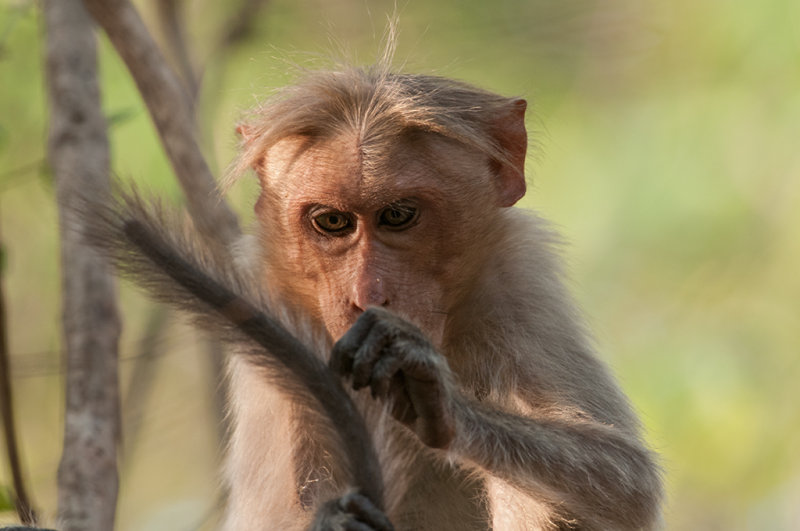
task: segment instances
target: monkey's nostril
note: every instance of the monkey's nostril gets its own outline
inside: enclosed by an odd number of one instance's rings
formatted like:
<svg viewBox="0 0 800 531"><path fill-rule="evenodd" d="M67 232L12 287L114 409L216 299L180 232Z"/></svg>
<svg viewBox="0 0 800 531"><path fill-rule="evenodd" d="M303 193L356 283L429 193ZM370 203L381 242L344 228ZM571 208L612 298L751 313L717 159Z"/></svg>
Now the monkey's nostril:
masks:
<svg viewBox="0 0 800 531"><path fill-rule="evenodd" d="M385 284L378 277L370 282L360 282L354 285L352 296L352 304L362 311L371 306L387 306L389 302L385 289Z"/></svg>

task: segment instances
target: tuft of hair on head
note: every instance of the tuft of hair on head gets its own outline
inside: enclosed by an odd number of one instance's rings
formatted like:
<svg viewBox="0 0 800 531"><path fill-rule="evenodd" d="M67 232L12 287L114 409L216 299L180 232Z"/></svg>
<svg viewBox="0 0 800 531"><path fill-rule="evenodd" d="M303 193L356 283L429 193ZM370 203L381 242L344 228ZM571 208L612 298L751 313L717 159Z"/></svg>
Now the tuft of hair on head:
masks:
<svg viewBox="0 0 800 531"><path fill-rule="evenodd" d="M503 97L463 82L433 75L405 73L394 68L397 39L396 22L391 20L385 34L383 50L373 65L359 66L345 62L334 63L332 67L303 71L294 83L279 90L250 111L242 124L237 129L242 136L240 153L228 170L221 186L226 189L249 170L260 167L268 150L278 142L288 137L303 136L314 142L332 138L343 133L357 133L363 144L379 144L391 141L404 132L415 130L444 136L485 154L492 160L502 165L513 165L513 157L492 133L497 117L508 113L522 100Z"/></svg>

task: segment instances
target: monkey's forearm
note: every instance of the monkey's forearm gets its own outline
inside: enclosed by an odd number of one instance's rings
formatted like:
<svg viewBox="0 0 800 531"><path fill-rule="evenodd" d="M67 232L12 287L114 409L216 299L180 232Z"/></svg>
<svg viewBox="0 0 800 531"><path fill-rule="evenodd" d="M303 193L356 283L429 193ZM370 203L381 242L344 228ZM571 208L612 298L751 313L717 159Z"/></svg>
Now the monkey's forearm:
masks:
<svg viewBox="0 0 800 531"><path fill-rule="evenodd" d="M460 397L454 404L458 432L450 450L520 489L566 509L570 517L577 518L582 528L647 529L657 520L661 495L661 480L651 455L637 440L613 427L587 421L583 422L522 417L491 409L484 405Z"/></svg>

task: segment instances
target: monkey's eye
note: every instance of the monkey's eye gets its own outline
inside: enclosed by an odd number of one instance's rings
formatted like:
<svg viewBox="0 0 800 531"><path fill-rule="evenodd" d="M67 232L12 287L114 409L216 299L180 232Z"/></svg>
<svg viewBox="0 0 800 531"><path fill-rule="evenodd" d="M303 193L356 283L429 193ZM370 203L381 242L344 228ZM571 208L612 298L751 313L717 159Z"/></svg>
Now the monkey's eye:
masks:
<svg viewBox="0 0 800 531"><path fill-rule="evenodd" d="M345 213L337 211L329 211L317 215L313 217L313 222L316 228L321 232L331 234L343 233L352 227L352 220L351 216Z"/></svg>
<svg viewBox="0 0 800 531"><path fill-rule="evenodd" d="M412 225L416 220L418 216L418 209L412 204L408 202L397 202L389 205L380 211L378 215L378 224L392 230L399 230L404 229Z"/></svg>

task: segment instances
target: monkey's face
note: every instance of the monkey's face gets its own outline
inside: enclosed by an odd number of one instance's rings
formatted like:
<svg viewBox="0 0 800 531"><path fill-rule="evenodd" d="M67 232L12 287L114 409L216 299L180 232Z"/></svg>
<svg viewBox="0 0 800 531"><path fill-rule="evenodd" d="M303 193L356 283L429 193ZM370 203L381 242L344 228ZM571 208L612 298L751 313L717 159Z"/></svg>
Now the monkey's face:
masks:
<svg viewBox="0 0 800 531"><path fill-rule="evenodd" d="M467 277L464 264L475 262L469 255L485 236L483 229L498 209L496 199L485 191L491 190L489 165L483 156L472 153L454 142L429 135L408 135L391 145L378 148L366 145L354 134L344 134L334 139L310 143L307 139L295 137L281 141L267 153L260 174L262 193L256 208L264 236L267 281L321 320L334 340L342 336L368 306L384 306L414 322L437 344L441 343L449 309L459 284Z"/></svg>

